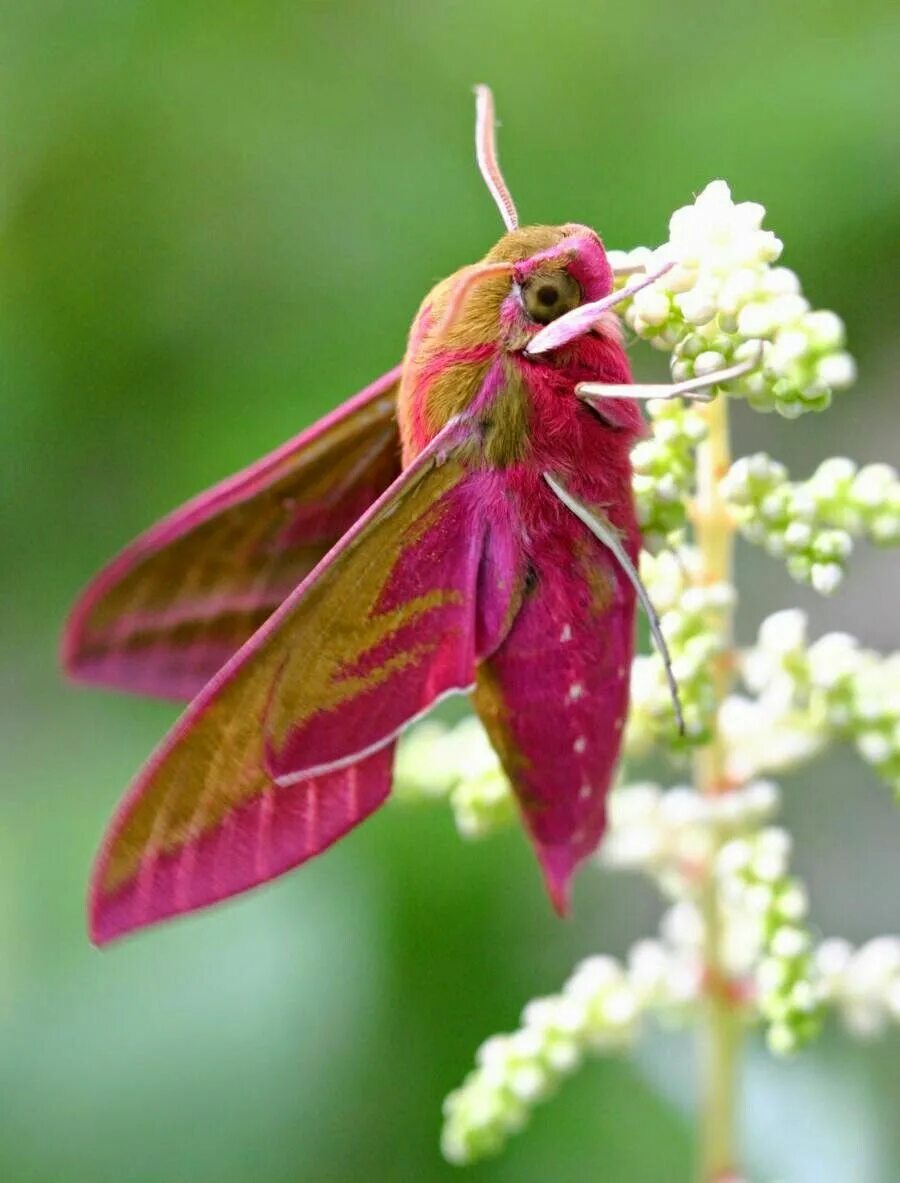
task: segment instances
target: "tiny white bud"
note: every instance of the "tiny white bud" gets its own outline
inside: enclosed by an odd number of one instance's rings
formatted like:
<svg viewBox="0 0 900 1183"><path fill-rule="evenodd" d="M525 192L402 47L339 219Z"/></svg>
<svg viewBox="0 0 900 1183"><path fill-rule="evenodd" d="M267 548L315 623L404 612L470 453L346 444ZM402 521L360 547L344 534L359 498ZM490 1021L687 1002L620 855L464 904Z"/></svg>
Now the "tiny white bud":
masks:
<svg viewBox="0 0 900 1183"><path fill-rule="evenodd" d="M552 1043L547 1050L546 1059L554 1070L561 1074L566 1074L572 1071L579 1063L581 1056L581 1050L576 1042L569 1040L559 1040Z"/></svg>
<svg viewBox="0 0 900 1183"><path fill-rule="evenodd" d="M739 333L743 336L753 338L766 337L771 331L775 323L771 302L764 303L751 303L744 306L738 314L737 320Z"/></svg>
<svg viewBox="0 0 900 1183"><path fill-rule="evenodd" d="M784 543L789 548L798 550L806 548L809 544L812 538L812 528L808 523L800 521L793 521L788 526L784 533Z"/></svg>
<svg viewBox="0 0 900 1183"><path fill-rule="evenodd" d="M808 951L810 942L807 934L800 929L788 926L783 926L776 931L771 940L771 948L774 956L793 960Z"/></svg>
<svg viewBox="0 0 900 1183"><path fill-rule="evenodd" d="M763 277L763 288L769 295L800 294L800 282L798 276L793 271L786 267L771 268Z"/></svg>
<svg viewBox="0 0 900 1183"><path fill-rule="evenodd" d="M765 780L757 780L748 785L745 790L745 797L749 809L756 817L761 819L773 813L778 807L780 800L780 793L777 786L773 782Z"/></svg>
<svg viewBox="0 0 900 1183"><path fill-rule="evenodd" d="M758 637L760 646L773 653L786 654L800 651L805 644L807 629L807 614L799 609L786 609L771 614L760 625Z"/></svg>
<svg viewBox="0 0 900 1183"><path fill-rule="evenodd" d="M878 731L867 731L857 737L857 746L861 754L866 761L875 765L881 764L891 756L891 745L889 739Z"/></svg>
<svg viewBox="0 0 900 1183"><path fill-rule="evenodd" d="M697 287L675 298L684 319L690 324L703 325L711 321L716 314L717 308L714 296L708 290L701 287Z"/></svg>
<svg viewBox="0 0 900 1183"><path fill-rule="evenodd" d="M654 287L650 287L636 293L633 299L633 304L636 314L640 316L646 325L661 325L668 319L670 312L669 300L664 291Z"/></svg>
<svg viewBox="0 0 900 1183"><path fill-rule="evenodd" d="M855 502L866 507L878 507L890 493L891 487L898 483L898 474L890 464L868 464L860 469L854 480L852 488L852 497Z"/></svg>
<svg viewBox="0 0 900 1183"><path fill-rule="evenodd" d="M625 1027L633 1021L637 1014L637 1005L633 992L623 987L619 987L601 1001L600 1008L603 1019L612 1027Z"/></svg>
<svg viewBox="0 0 900 1183"><path fill-rule="evenodd" d="M786 293L776 297L771 303L771 315L775 324L786 326L792 325L809 311L809 304L807 300L797 293Z"/></svg>
<svg viewBox="0 0 900 1183"><path fill-rule="evenodd" d="M820 348L835 348L843 344L845 333L844 325L840 318L833 312L825 310L820 310L807 313L803 320L803 326L815 345Z"/></svg>
<svg viewBox="0 0 900 1183"><path fill-rule="evenodd" d="M745 898L748 910L756 915L761 916L769 911L772 901L772 890L767 884L760 883L751 885L747 890Z"/></svg>
<svg viewBox="0 0 900 1183"><path fill-rule="evenodd" d="M779 371L802 358L808 350L808 338L798 327L780 331L776 336L769 354L770 365ZM827 379L822 377L822 381L827 383Z"/></svg>
<svg viewBox="0 0 900 1183"><path fill-rule="evenodd" d="M726 875L735 875L747 868L751 861L752 855L752 847L748 841L736 839L722 846L716 860L716 867L719 872Z"/></svg>
<svg viewBox="0 0 900 1183"><path fill-rule="evenodd" d="M853 956L853 949L848 941L838 938L830 938L819 945L814 956L816 966L820 973L827 977L837 977L845 972Z"/></svg>
<svg viewBox="0 0 900 1183"><path fill-rule="evenodd" d="M756 977L760 990L765 994L772 994L780 990L786 983L790 972L785 962L773 957L769 957L762 960L757 967Z"/></svg>
<svg viewBox="0 0 900 1183"><path fill-rule="evenodd" d="M794 884L779 895L777 903L779 913L787 920L798 921L804 918L808 910L808 899L805 891L800 884Z"/></svg>
<svg viewBox="0 0 900 1183"><path fill-rule="evenodd" d="M523 1027L508 1038L508 1046L514 1055L529 1060L538 1057L543 1049L543 1041L541 1036L537 1031Z"/></svg>
<svg viewBox="0 0 900 1183"><path fill-rule="evenodd" d="M839 486L847 483L856 475L857 467L853 461L846 457L839 456L830 458L820 463L813 476L812 481L816 486L828 491L828 494L833 496L837 491Z"/></svg>
<svg viewBox="0 0 900 1183"><path fill-rule="evenodd" d="M696 375L703 376L714 373L726 366L726 359L721 353L711 350L707 350L698 355L695 360L694 367Z"/></svg>
<svg viewBox="0 0 900 1183"><path fill-rule="evenodd" d="M545 1073L535 1065L525 1065L515 1070L510 1077L509 1086L514 1096L525 1102L532 1103L540 1099L546 1094L549 1082Z"/></svg>
<svg viewBox="0 0 900 1183"><path fill-rule="evenodd" d="M846 560L852 552L853 544L851 536L844 530L833 529L822 532L815 541L813 548L815 556L819 559L829 559Z"/></svg>
<svg viewBox="0 0 900 1183"><path fill-rule="evenodd" d="M766 1036L766 1041L769 1048L776 1056L788 1055L797 1049L798 1042L797 1037L790 1027L784 1023L775 1023L769 1029Z"/></svg>
<svg viewBox="0 0 900 1183"><path fill-rule="evenodd" d="M566 994L586 1002L621 979L621 970L614 958L597 955L586 959L579 964L564 988Z"/></svg>
<svg viewBox="0 0 900 1183"><path fill-rule="evenodd" d="M757 850L770 855L777 855L785 860L789 859L792 848L792 837L783 827L771 826L762 831L757 837Z"/></svg>
<svg viewBox="0 0 900 1183"><path fill-rule="evenodd" d="M845 352L840 352L823 357L818 363L816 369L817 379L826 385L835 389L844 389L850 386L855 382L857 374L855 362L851 355Z"/></svg>
<svg viewBox="0 0 900 1183"><path fill-rule="evenodd" d="M828 595L835 591L843 577L843 569L836 563L814 563L811 568L810 575L812 585L816 591L823 595Z"/></svg>

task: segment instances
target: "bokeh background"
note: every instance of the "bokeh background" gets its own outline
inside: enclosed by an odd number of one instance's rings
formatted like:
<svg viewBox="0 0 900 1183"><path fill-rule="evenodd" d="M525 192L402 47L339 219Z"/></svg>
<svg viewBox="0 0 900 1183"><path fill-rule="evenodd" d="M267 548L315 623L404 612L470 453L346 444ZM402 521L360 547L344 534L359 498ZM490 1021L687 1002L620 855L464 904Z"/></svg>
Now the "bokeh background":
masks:
<svg viewBox="0 0 900 1183"><path fill-rule="evenodd" d="M491 81L498 97L505 171L525 219L589 221L616 247L661 240L669 213L716 175L729 179L737 197L763 201L813 302L846 316L861 381L826 414L794 421L738 413L738 449L767 448L800 475L833 451L897 462L897 291L896 10L884 0L742 4L508 0L376 3L227 0L5 0L0 8L0 592L0 1178L7 1183L401 1183L462 1178L438 1156L441 1097L467 1072L477 1043L512 1024L528 997L555 989L581 955L621 951L655 922L659 903L634 880L585 871L569 924L552 917L523 837L515 831L478 846L460 843L443 808L387 809L319 862L253 896L97 953L85 939L82 900L91 856L117 795L175 714L170 707L63 686L54 654L64 612L82 583L119 545L185 497L272 447L397 361L417 301L436 278L483 253L501 227L472 162L473 82ZM746 1158L752 1177L806 1183L895 1183L900 1176L898 1040L860 1049L833 1032L797 1062L773 1065L754 1043L745 1098ZM498 1161L470 1169L472 1180L637 1183L688 1179L691 1160L691 1047L683 1037L656 1036L635 1062L601 1062L581 1072ZM822 930L857 940L898 927L900 821L886 791L848 754L836 754L790 782L786 810ZM763 613L799 602L821 628L853 629L871 646L897 647L897 555L862 550L840 595L826 603L790 583L779 564L742 550L741 636L749 638ZM643 374L659 373L659 358L638 356Z"/></svg>

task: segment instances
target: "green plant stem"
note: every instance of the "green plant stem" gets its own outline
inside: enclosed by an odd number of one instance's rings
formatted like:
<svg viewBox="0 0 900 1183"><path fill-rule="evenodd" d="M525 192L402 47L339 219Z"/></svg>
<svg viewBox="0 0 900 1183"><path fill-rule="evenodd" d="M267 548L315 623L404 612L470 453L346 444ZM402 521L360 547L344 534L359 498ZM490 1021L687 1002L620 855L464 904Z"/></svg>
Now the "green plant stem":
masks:
<svg viewBox="0 0 900 1183"><path fill-rule="evenodd" d="M737 1152L737 1110L742 1028L729 994L722 954L722 926L715 883L711 873L702 887L700 904L704 925L706 992L699 1029L700 1093L698 1183L713 1183L735 1171ZM703 578L710 583L732 581L734 525L719 492L719 483L731 463L727 399L720 395L704 409L709 434L697 453L697 493L693 531L702 562ZM710 743L696 753L694 764L695 787L703 793L712 794L729 790L724 747L715 726ZM716 708L731 688L733 661L732 618L726 610L720 620L722 650L713 672Z"/></svg>

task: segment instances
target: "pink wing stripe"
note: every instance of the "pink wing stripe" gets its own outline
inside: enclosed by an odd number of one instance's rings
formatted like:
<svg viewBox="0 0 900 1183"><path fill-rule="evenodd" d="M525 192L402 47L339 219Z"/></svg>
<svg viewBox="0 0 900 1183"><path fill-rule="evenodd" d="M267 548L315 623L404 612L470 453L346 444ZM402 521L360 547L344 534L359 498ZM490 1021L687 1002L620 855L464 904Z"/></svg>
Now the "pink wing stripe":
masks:
<svg viewBox="0 0 900 1183"><path fill-rule="evenodd" d="M430 525L401 549L377 602L374 619L388 622L377 641L335 672L334 689L369 682L371 688L348 694L344 701L292 728L280 744L268 746L268 773L281 784L354 760L396 736L408 722L424 713L439 697L474 686L476 663L494 650L510 620L510 604L517 590L518 554L503 520L488 523L484 487L491 477L472 473L433 504ZM432 607L409 614L409 607L435 601ZM386 561L373 547L373 561ZM302 588L296 593L296 603L302 601Z"/></svg>
<svg viewBox="0 0 900 1183"><path fill-rule="evenodd" d="M402 369L399 365L304 431L257 462L193 498L145 532L116 556L85 589L72 611L64 629L61 651L62 665L74 678L172 698L191 697L236 650L226 637L199 643L193 638L187 648L160 640L149 650L90 652L91 619L101 602L143 562L217 516L253 499L285 474L285 462L303 453L340 423L395 389ZM353 472L345 475L343 497L337 487L327 507L298 507L298 513L278 541L285 550L330 539L370 506L374 493L364 484L358 489L352 488ZM248 596L231 597L215 591L198 600L194 622L213 619L220 614L274 609L296 585L296 580L278 582L278 570L269 570L266 585ZM119 629L145 624L157 630L179 628L180 609L122 617ZM362 481L368 456L363 455L359 465ZM374 436L373 450L383 445L383 438Z"/></svg>
<svg viewBox="0 0 900 1183"><path fill-rule="evenodd" d="M452 423L437 437L195 699L148 762L118 810L97 861L91 897L91 927L98 943L128 930L218 900L301 863L324 848L377 807L388 794L395 733L447 691L472 685L478 658L492 653L508 630L521 588L517 548L502 521L488 519L485 475L465 472L456 449L471 439L471 427ZM314 726L289 729L286 745L270 751L268 763L248 720L273 712L281 672L291 658L300 658L285 689L305 686L304 677L316 676L345 642L353 649L359 636L379 639L331 674L338 682L375 669L379 674L377 690L362 695L364 710L351 705L360 688L354 687L345 702L313 715ZM360 624L340 609L348 588L366 581L366 563L391 563L378 542L398 532L398 522L409 544L401 547L387 575L376 580L374 612ZM108 868L128 852L129 842L139 843L140 861L120 888L106 889ZM210 828L208 817L216 796L244 786L254 791ZM151 832L134 839L128 828L136 811L161 790ZM190 795L192 815L173 839L171 802L182 793ZM409 604L430 596L427 611L408 614ZM229 694L224 724L214 711L224 694ZM301 623L288 648L282 630ZM401 661L386 667L392 643ZM430 474L443 495L431 497ZM306 597L319 595L313 616ZM393 622L398 625L384 630L378 614ZM419 500L403 504L412 489Z"/></svg>
<svg viewBox="0 0 900 1183"><path fill-rule="evenodd" d="M145 866L138 878L110 897L101 893L96 875L90 898L90 934L96 944L104 944L131 930L208 905L268 881L321 852L383 804L390 790L393 745L389 745L351 768L287 788L276 788L233 812L224 824L176 854L145 858ZM106 862L101 851L96 874Z"/></svg>

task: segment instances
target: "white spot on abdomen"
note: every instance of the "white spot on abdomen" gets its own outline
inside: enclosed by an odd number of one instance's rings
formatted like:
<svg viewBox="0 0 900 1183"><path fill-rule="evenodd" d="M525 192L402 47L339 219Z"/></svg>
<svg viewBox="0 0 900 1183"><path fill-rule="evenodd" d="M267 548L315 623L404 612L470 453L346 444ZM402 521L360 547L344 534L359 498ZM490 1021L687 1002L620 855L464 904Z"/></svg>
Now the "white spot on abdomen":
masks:
<svg viewBox="0 0 900 1183"><path fill-rule="evenodd" d="M568 697L570 701L576 701L583 697L584 693L584 686L579 682L574 682L569 686Z"/></svg>

